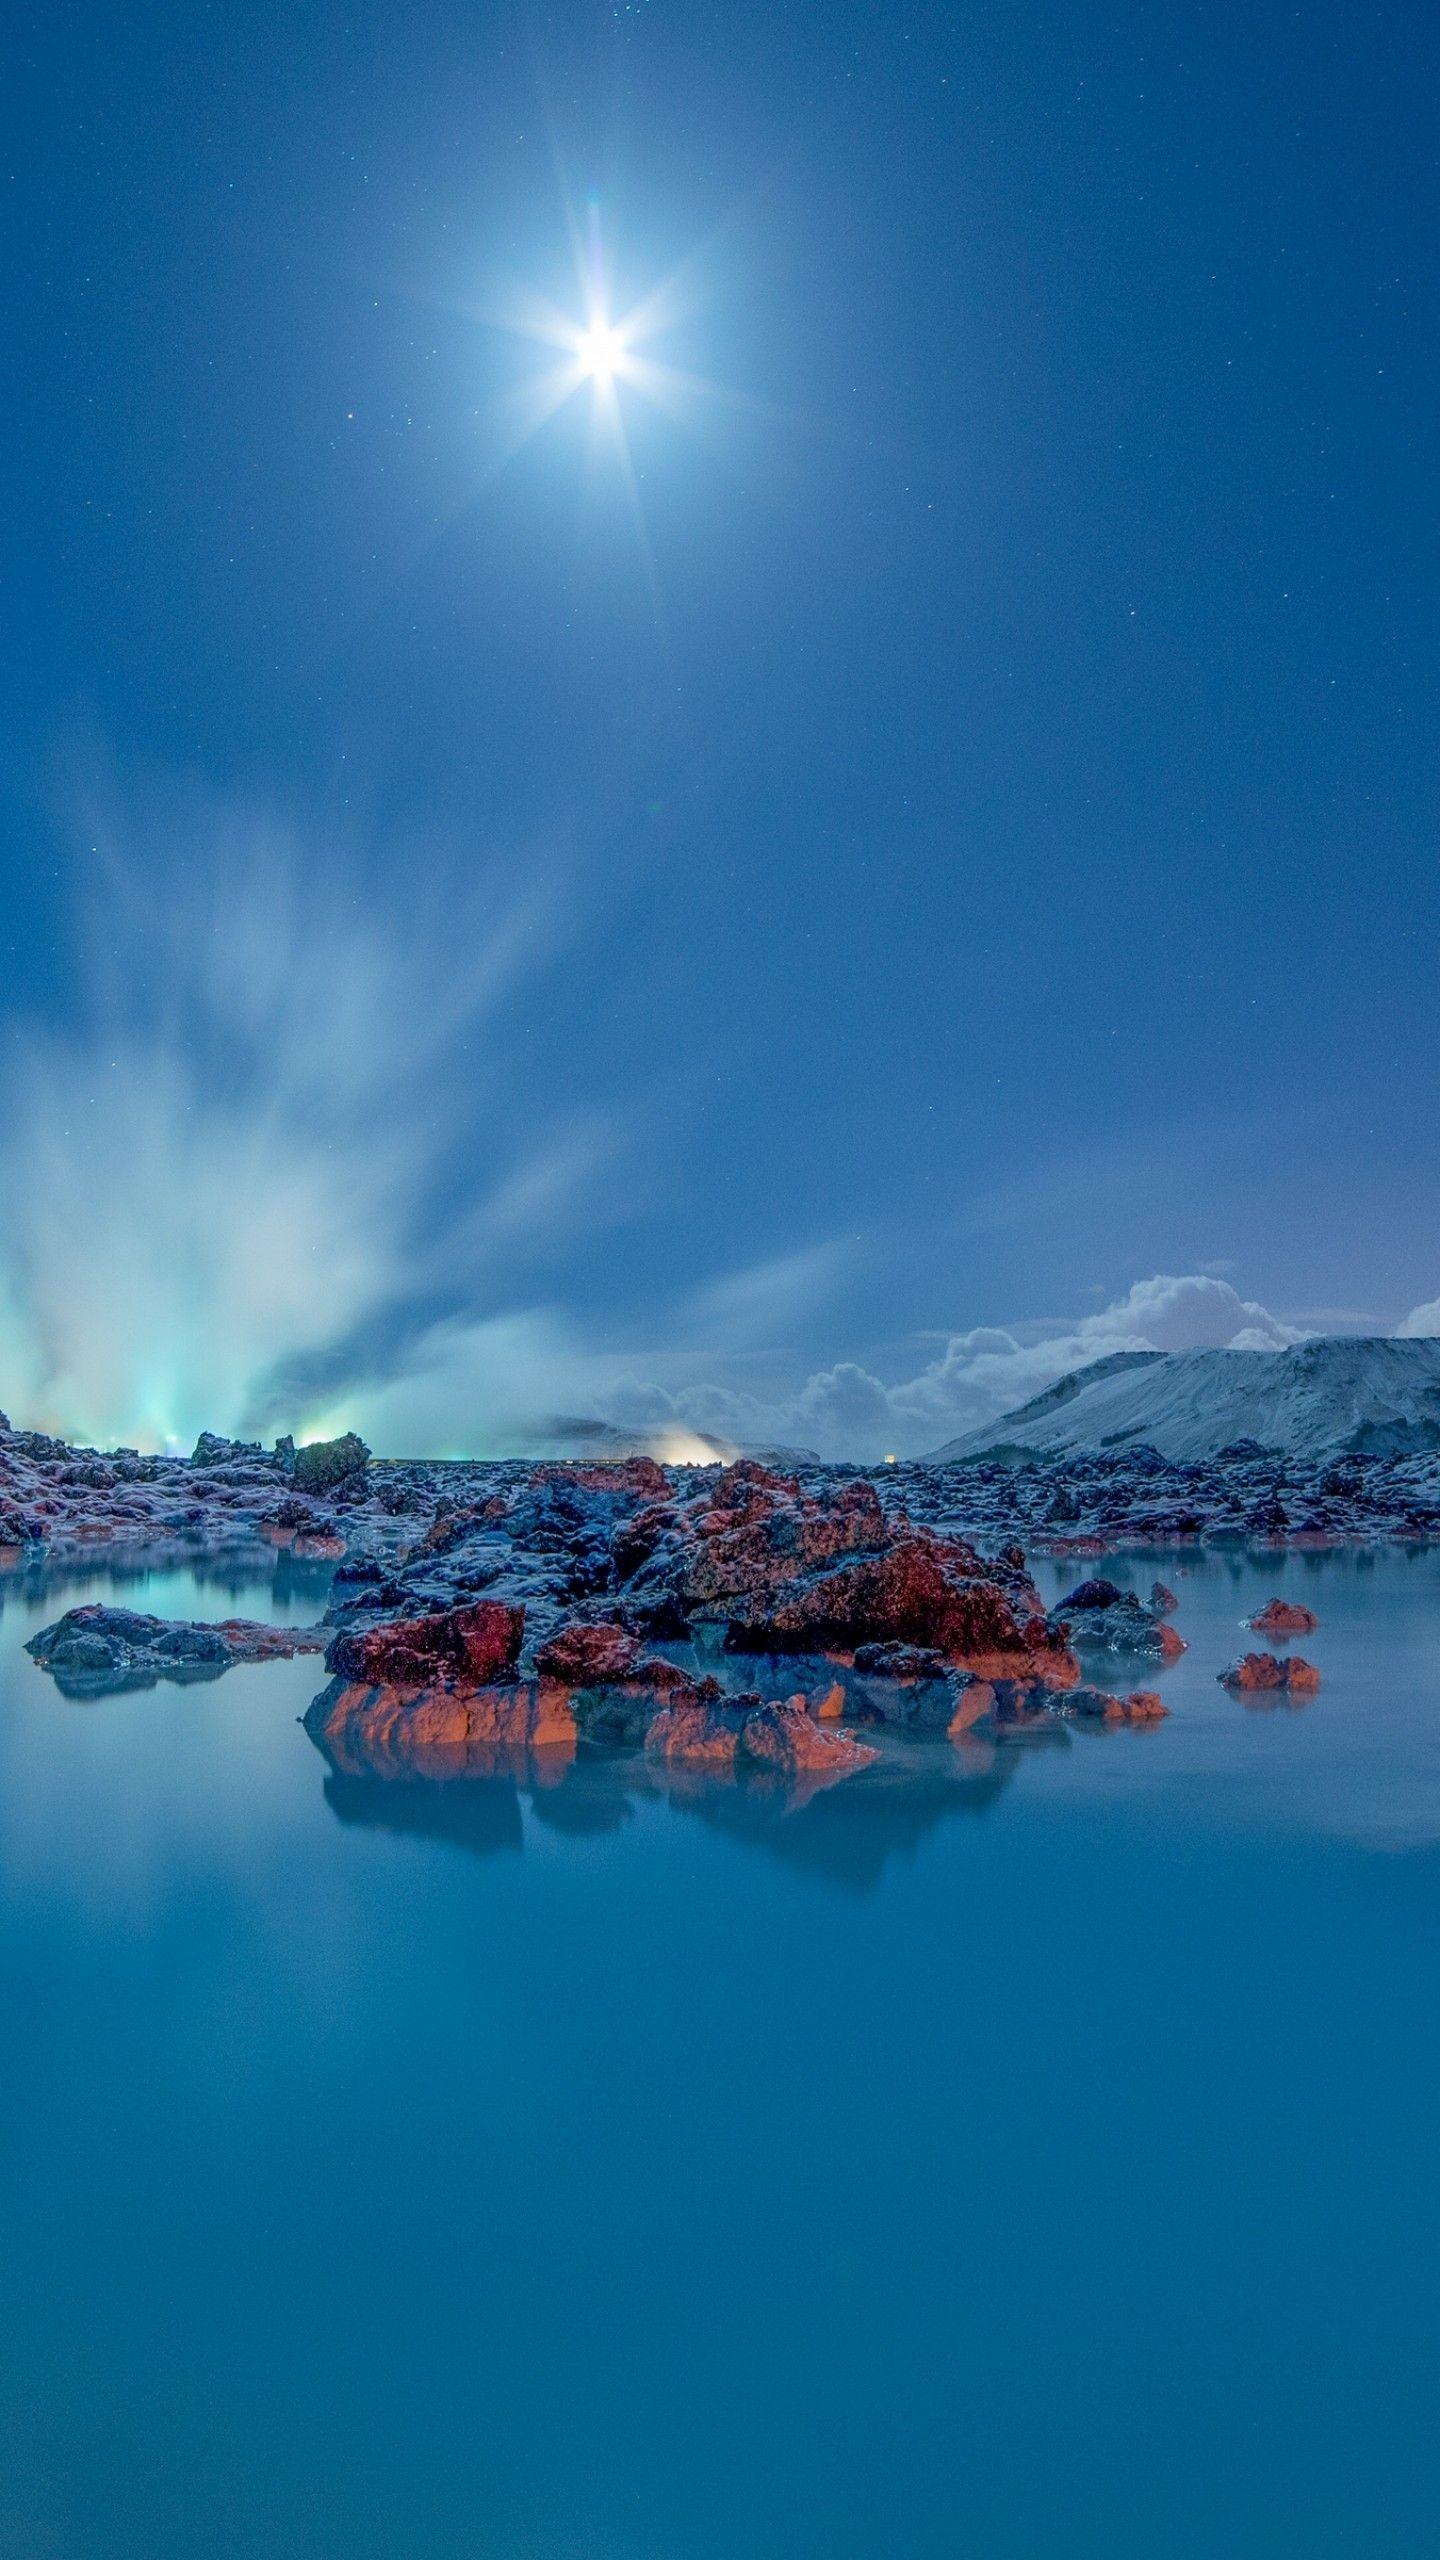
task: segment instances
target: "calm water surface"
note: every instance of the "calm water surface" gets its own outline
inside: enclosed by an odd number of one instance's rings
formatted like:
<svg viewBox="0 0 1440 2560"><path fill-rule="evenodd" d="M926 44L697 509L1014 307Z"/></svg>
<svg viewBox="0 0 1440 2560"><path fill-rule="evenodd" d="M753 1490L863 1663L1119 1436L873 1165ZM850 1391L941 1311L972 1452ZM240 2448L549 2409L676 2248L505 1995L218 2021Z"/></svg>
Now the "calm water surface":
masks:
<svg viewBox="0 0 1440 2560"><path fill-rule="evenodd" d="M337 1784L297 1722L317 1682L313 1661L236 1669L216 1685L70 1703L19 1651L33 1629L106 1582L7 1599L0 1625L0 2551L7 2560L805 2560L881 2554L1038 2560L1406 2554L1434 2546L1440 2330L1440 1556L1124 1562L1122 1580L1172 1579L1190 1652L1161 1683L1174 1714L1161 1728L957 1753L931 1744L800 1808L768 1794L668 1797L633 1764L609 1762L550 1787ZM1274 1590L1312 1601L1324 1692L1301 1710L1248 1711L1214 1684L1250 1609ZM164 1614L314 1616L314 1587L207 1588L172 1574L120 1594Z"/></svg>

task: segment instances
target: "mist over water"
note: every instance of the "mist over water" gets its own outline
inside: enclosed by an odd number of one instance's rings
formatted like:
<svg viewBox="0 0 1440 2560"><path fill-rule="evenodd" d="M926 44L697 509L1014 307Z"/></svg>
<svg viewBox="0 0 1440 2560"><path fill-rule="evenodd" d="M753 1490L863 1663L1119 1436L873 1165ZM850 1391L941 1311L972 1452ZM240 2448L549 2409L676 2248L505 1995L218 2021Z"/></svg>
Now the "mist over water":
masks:
<svg viewBox="0 0 1440 2560"><path fill-rule="evenodd" d="M575 1131L496 1134L489 1062L501 1009L553 946L557 900L535 865L519 889L499 872L413 858L380 867L269 816L194 799L88 829L75 863L73 1000L67 1020L23 1025L5 1056L0 1188L0 1396L16 1420L103 1445L188 1446L202 1426L243 1433L322 1426L368 1380L393 1376L436 1320L497 1282L496 1254L516 1225L559 1211L586 1152ZM473 1132L488 1103L492 1131L478 1160Z"/></svg>

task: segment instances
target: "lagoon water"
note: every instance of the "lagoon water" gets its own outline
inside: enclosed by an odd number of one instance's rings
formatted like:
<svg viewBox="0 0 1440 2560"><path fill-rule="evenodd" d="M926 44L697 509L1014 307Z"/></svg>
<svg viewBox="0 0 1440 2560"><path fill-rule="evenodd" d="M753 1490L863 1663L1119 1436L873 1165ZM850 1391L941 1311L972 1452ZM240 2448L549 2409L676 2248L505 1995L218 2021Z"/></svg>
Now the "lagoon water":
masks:
<svg viewBox="0 0 1440 2560"><path fill-rule="evenodd" d="M1159 1729L908 1751L805 1806L723 1790L669 1795L633 1761L604 1760L546 1787L336 1782L301 1727L314 1661L239 1668L214 1685L70 1702L22 1654L25 1636L108 1582L8 1595L0 1625L0 2556L24 2560L942 2560L1410 2558L1435 2535L1440 2324L1440 1554L1122 1560L1119 1579L1174 1581L1190 1651L1160 1682L1173 1714ZM1272 1591L1311 1601L1324 1690L1303 1708L1247 1709L1214 1682ZM161 1614L313 1616L313 1590L209 1587L171 1574L119 1594ZM1041 1567L1048 1598L1075 1570Z"/></svg>

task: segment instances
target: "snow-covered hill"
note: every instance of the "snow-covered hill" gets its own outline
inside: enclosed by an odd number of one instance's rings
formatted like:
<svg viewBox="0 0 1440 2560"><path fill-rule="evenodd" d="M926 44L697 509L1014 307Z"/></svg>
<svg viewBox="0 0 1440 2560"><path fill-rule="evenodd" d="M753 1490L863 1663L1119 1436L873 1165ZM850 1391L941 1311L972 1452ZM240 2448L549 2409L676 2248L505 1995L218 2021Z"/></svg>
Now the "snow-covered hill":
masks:
<svg viewBox="0 0 1440 2560"><path fill-rule="evenodd" d="M1148 1443L1173 1460L1212 1457L1241 1438L1309 1458L1364 1452L1399 1454L1440 1447L1440 1338L1337 1338L1312 1339L1285 1351L1210 1349L1175 1353L1123 1352L1071 1373L1034 1399L992 1424L951 1441L933 1453L931 1463L989 1456L1017 1459Z"/></svg>

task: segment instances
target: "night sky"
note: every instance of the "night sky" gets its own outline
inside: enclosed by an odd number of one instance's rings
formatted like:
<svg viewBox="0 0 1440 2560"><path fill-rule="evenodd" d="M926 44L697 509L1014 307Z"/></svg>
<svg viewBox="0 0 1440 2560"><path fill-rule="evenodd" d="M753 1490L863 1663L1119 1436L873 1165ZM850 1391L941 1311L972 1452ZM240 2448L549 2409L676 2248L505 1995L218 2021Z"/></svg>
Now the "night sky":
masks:
<svg viewBox="0 0 1440 2560"><path fill-rule="evenodd" d="M645 5L82 8L57 1L13 19L5 90L4 705L0 869L6 1093L0 1402L71 1430L145 1437L357 1419L394 1446L523 1445L529 1417L583 1412L845 1449L924 1448L1112 1341L1286 1340L1296 1328L1389 1330L1440 1289L1431 1153L1440 1039L1435 993L1437 18L1419 7ZM526 325L545 306L583 327L599 242L607 321L650 310L644 379L586 380L524 441L525 400L558 358Z"/></svg>

